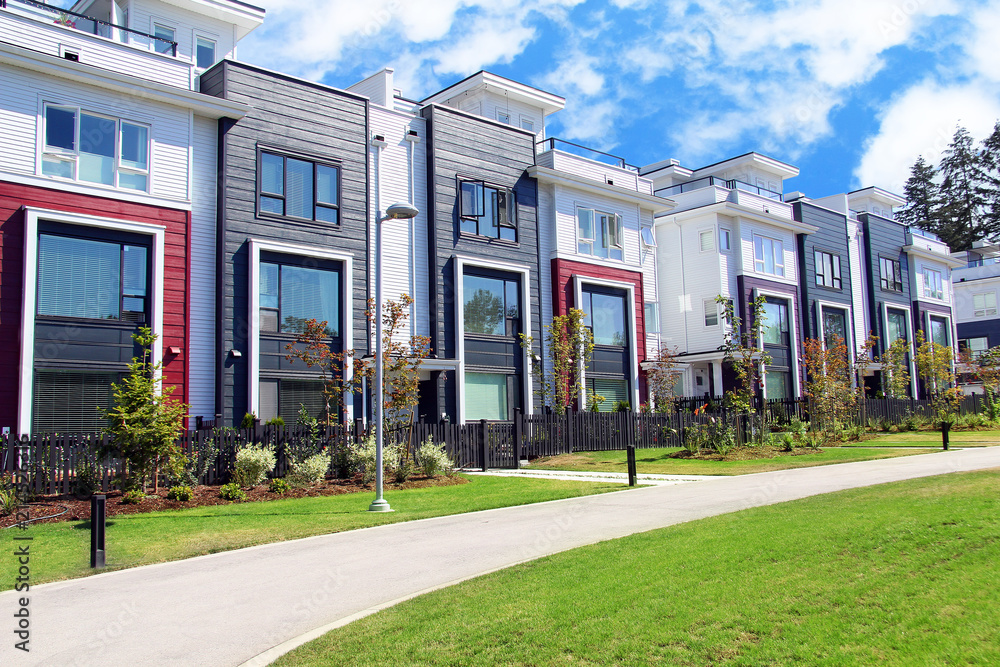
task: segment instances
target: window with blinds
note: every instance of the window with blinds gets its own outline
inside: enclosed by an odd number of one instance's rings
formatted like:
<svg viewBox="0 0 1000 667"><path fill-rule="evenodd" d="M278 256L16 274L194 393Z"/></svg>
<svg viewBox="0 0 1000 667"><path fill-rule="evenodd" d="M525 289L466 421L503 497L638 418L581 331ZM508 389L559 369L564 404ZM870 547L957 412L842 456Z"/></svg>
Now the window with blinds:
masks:
<svg viewBox="0 0 1000 667"><path fill-rule="evenodd" d="M260 331L265 332L299 333L304 331L306 321L311 319L327 322L326 332L329 337L339 336L340 302L340 277L338 271L267 262L261 262L259 285L260 313Z"/></svg>
<svg viewBox="0 0 1000 667"><path fill-rule="evenodd" d="M484 419L491 420L507 420L509 415L508 408L508 383L506 374L496 373L482 373L466 372L465 377L465 417L467 421L472 421Z"/></svg>
<svg viewBox="0 0 1000 667"><path fill-rule="evenodd" d="M588 402L595 395L603 397L604 401L598 403L598 412L611 412L615 410L617 405L622 402L630 403L628 391L628 382L623 379L601 378L591 378L586 381Z"/></svg>
<svg viewBox="0 0 1000 667"><path fill-rule="evenodd" d="M138 245L41 233L39 237L37 292L37 315L142 322L146 321L148 277L148 248Z"/></svg>
<svg viewBox="0 0 1000 667"><path fill-rule="evenodd" d="M96 432L106 427L107 422L98 408L109 409L113 403L111 384L120 380L120 375L115 373L58 371L52 370L35 370L34 375L32 433L61 433Z"/></svg>

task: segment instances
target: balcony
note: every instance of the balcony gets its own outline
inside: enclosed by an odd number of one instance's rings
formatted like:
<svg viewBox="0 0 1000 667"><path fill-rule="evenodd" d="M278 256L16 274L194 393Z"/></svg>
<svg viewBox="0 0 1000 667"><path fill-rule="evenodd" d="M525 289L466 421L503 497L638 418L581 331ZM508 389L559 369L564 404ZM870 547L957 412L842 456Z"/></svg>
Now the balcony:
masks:
<svg viewBox="0 0 1000 667"><path fill-rule="evenodd" d="M536 153L540 153L557 150L621 169L638 173L638 167L627 163L623 158L577 144L556 138L550 138L536 143Z"/></svg>
<svg viewBox="0 0 1000 667"><path fill-rule="evenodd" d="M709 187L719 187L730 190L738 190L781 202L782 197L780 193L748 183L734 179L721 179L713 176L709 176L657 190L654 194L658 196L670 198L680 194Z"/></svg>
<svg viewBox="0 0 1000 667"><path fill-rule="evenodd" d="M32 0L0 0L0 42L39 54L89 66L95 68L173 87L191 90L194 79L192 75L193 64L185 58L177 57L177 43L118 25L101 17L89 16L61 9Z"/></svg>
<svg viewBox="0 0 1000 667"><path fill-rule="evenodd" d="M638 168L625 162L623 158L559 139L551 138L536 143L537 161L538 166L580 176L601 183L648 195L652 195L652 182L638 174Z"/></svg>

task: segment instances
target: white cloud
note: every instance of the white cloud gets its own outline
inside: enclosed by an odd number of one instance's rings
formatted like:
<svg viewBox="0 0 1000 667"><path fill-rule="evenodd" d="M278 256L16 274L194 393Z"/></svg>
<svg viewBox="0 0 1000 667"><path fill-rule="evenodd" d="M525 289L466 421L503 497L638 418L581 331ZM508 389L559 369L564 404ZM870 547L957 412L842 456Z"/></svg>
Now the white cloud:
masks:
<svg viewBox="0 0 1000 667"><path fill-rule="evenodd" d="M913 163L921 154L930 165L938 163L942 150L949 144L957 125L963 125L977 141L989 134L1000 115L1000 99L994 86L978 82L956 85L942 85L932 81L925 81L910 88L893 100L882 113L879 133L866 142L863 156L854 172L855 186L864 187L874 185L901 194Z"/></svg>
<svg viewBox="0 0 1000 667"><path fill-rule="evenodd" d="M978 75L995 82L1000 81L1000 70L997 66L997 42L1000 35L1000 2L995 1L990 4L976 10L971 13L969 22L973 28L970 38L965 45L965 49L969 57L968 66Z"/></svg>

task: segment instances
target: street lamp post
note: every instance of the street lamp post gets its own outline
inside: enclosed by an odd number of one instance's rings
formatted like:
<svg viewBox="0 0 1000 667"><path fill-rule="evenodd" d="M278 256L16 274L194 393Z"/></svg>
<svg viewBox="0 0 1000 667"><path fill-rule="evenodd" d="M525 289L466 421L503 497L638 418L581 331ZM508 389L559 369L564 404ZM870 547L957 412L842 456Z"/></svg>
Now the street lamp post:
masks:
<svg viewBox="0 0 1000 667"><path fill-rule="evenodd" d="M376 452L376 497L369 507L370 512L393 512L388 502L383 498L383 402L383 329L382 244L382 225L386 220L405 219L412 219L419 213L415 206L408 203L397 203L387 207L385 216L376 218L376 243L375 247L376 273L376 293L375 388Z"/></svg>

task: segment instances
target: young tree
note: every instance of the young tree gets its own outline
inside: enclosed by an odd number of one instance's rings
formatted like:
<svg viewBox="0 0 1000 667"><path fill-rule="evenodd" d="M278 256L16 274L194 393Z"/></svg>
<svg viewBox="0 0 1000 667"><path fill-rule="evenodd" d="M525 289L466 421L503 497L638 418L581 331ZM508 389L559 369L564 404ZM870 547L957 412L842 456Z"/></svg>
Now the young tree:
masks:
<svg viewBox="0 0 1000 667"><path fill-rule="evenodd" d="M294 343L285 344L286 357L292 364L296 360L300 360L310 368L316 369L320 372L324 405L324 422L328 428L343 415L345 393L351 389L344 381L346 362L353 354L353 350L335 352L329 347L330 331L327 321L318 321L313 318L304 321Z"/></svg>
<svg viewBox="0 0 1000 667"><path fill-rule="evenodd" d="M162 362L151 360L151 347L158 337L149 327L141 327L131 337L142 348L142 357L133 357L128 366L129 372L120 383L112 384L114 404L111 408L102 410L109 423L106 431L110 437L109 443L100 453L105 456L109 455L122 460L120 483L122 491L144 490L148 476L153 475L154 493L158 491L158 472L162 466L175 476L180 474L185 458L177 442L190 406L172 399L173 386L162 386L161 374Z"/></svg>
<svg viewBox="0 0 1000 667"><path fill-rule="evenodd" d="M549 406L555 414L563 415L571 407L583 389L583 373L592 358L594 346L593 333L584 324L586 314L581 309L571 308L566 314L553 317L551 324L546 326L546 341L553 372L547 377L544 368L543 360L534 352L532 336L520 334L521 345L530 355L533 373L536 378L536 391L544 404Z"/></svg>
<svg viewBox="0 0 1000 667"><path fill-rule="evenodd" d="M852 418L858 405L859 393L854 383L855 369L850 361L847 346L840 336L834 335L826 343L821 339L806 339L803 343L803 363L806 379L806 396L809 400L809 412L814 430L821 432L828 439L837 434Z"/></svg>
<svg viewBox="0 0 1000 667"><path fill-rule="evenodd" d="M403 292L398 300L387 300L383 306L383 345L382 352L383 372L383 418L387 433L406 431L406 436L397 439L408 444L419 399L419 367L429 353L430 338L426 336L412 335L405 342L400 340L409 317L408 312L414 299ZM374 404L375 363L373 359L371 363L363 362L358 366L358 377L367 377L371 400ZM370 298L366 315L373 331L376 314L375 300ZM404 449L404 457L409 457L409 447Z"/></svg>
<svg viewBox="0 0 1000 667"><path fill-rule="evenodd" d="M764 375L764 369L771 361L770 355L758 347L766 318L764 311L765 298L759 295L749 303L750 317L746 327L741 317L735 314L733 301L719 294L715 300L723 307L725 321L728 325L725 331L722 349L725 361L733 367L740 387L726 391L726 401L740 413L754 413L754 400L762 387Z"/></svg>
<svg viewBox="0 0 1000 667"><path fill-rule="evenodd" d="M671 348L661 345L657 350L654 359L646 368L647 384L655 404L655 411L659 413L668 413L672 411L676 396L674 392L677 383L683 372L677 363L677 347Z"/></svg>
<svg viewBox="0 0 1000 667"><path fill-rule="evenodd" d="M951 424L958 411L962 391L956 386L953 364L952 349L931 340L925 340L923 331L918 331L916 341L917 345L916 360L918 374L924 383L924 387L939 422Z"/></svg>
<svg viewBox="0 0 1000 667"><path fill-rule="evenodd" d="M895 399L908 398L910 394L909 347L908 341L902 338L898 338L887 348L879 358L879 362L882 367L882 388L886 397Z"/></svg>

